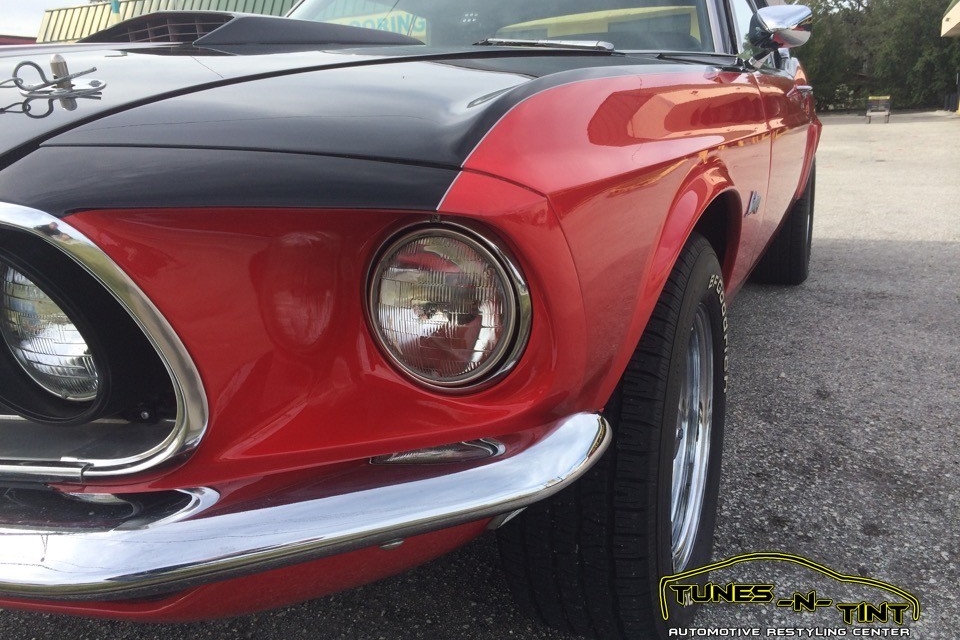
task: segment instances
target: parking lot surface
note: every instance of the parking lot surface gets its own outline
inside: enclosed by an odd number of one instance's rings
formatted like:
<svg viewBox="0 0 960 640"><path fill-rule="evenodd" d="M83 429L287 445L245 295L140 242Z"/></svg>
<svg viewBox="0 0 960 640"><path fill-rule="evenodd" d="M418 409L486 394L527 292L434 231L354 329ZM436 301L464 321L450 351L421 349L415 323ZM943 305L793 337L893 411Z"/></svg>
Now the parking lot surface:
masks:
<svg viewBox="0 0 960 640"><path fill-rule="evenodd" d="M942 112L893 116L889 124L851 116L827 116L819 156L813 257L809 282L797 288L746 286L731 308L733 362L716 559L763 551L797 554L844 574L883 580L920 598L921 620L904 624L912 638L952 640L957 637L960 534L960 493L958 433L960 426L960 117ZM0 639L13 640L80 638L292 639L568 639L524 618L513 606L498 568L495 540L488 536L450 556L390 580L282 610L203 624L143 626L0 610ZM778 596L814 591L837 602L881 602L893 596L861 585L842 584L796 564L763 561L716 572L712 580L773 584ZM801 613L776 605L707 605L696 621L697 628L817 628L821 629L895 628L895 623L845 626L836 606Z"/></svg>

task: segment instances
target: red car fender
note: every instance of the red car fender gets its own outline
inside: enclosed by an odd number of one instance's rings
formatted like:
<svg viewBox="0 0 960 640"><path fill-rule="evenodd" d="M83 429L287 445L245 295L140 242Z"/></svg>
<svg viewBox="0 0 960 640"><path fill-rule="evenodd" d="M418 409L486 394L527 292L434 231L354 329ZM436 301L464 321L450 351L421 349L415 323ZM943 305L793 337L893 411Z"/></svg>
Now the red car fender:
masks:
<svg viewBox="0 0 960 640"><path fill-rule="evenodd" d="M86 211L71 216L71 221L122 267L168 319L198 365L210 406L210 426L195 454L174 472L168 466L148 476L97 483L97 490L129 491L208 486L464 440L520 433L575 413L598 409L600 405L586 406L581 392L586 347L582 301L568 245L544 197L488 176L477 185L467 177L452 191L444 214L302 209L187 209ZM502 381L488 387L460 394L443 393L412 382L388 363L370 333L362 311L367 271L380 246L410 225L445 223L471 226L495 242L506 243L530 283L534 321L525 355Z"/></svg>
<svg viewBox="0 0 960 640"><path fill-rule="evenodd" d="M731 198L721 204L721 213L726 222L725 279L729 281L737 256L740 234L740 199L723 164L717 159L708 164L696 166L686 178L666 217L642 283L634 308L623 310L629 323L624 330L623 345L634 345L638 343L669 276L687 241L709 207L724 193L730 193ZM597 400L604 403L612 392L633 353L633 347L621 349L605 368L606 374L596 385Z"/></svg>
<svg viewBox="0 0 960 640"><path fill-rule="evenodd" d="M722 194L729 193L732 199L729 204L721 205L726 230L723 271L729 286L733 265L737 258L741 224L742 201L724 164L715 158L710 162L696 166L687 177L668 213L650 266L646 297L658 297L684 245L707 210Z"/></svg>
<svg viewBox="0 0 960 640"><path fill-rule="evenodd" d="M712 202L723 193L736 190L726 202L726 273L735 287L745 276L756 252L757 236L742 233L742 205L755 193L766 196L771 144L770 132L757 85L750 74L665 67L662 73L616 76L561 85L530 97L507 114L477 147L464 165L467 170L497 175L545 194L556 212L576 264L587 319L586 364L582 392L587 404L605 404L627 363L675 261L695 225Z"/></svg>
<svg viewBox="0 0 960 640"><path fill-rule="evenodd" d="M583 386L583 372L588 358L586 348L588 331L582 291L569 245L565 240L554 212L546 203L543 196L527 189L486 175L465 171L459 175L439 207L441 215L454 214L479 221L498 232L523 271L532 295L548 312L548 318L534 313L534 331L549 319L556 339L550 359L553 364L553 375L559 376L559 383L572 391ZM505 202L517 210L524 208L529 212L523 221L535 225L519 224L516 218L502 216ZM597 410L603 405L586 402L578 395L574 409L579 410ZM555 233L531 233L531 228L551 228Z"/></svg>

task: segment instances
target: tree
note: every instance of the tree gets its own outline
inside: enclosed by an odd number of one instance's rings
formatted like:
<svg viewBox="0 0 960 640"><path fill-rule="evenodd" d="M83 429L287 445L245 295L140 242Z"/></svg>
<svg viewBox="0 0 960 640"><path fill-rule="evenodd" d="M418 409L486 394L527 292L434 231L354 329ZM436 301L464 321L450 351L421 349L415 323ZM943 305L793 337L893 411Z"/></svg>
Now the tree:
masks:
<svg viewBox="0 0 960 640"><path fill-rule="evenodd" d="M960 39L944 39L940 37L941 20L951 0L807 0L815 13L813 36L800 55L817 90L818 108L863 108L869 93L889 93L899 108L925 108L942 106L945 95L956 91L956 75L960 70Z"/></svg>
<svg viewBox="0 0 960 640"><path fill-rule="evenodd" d="M813 32L810 41L799 54L816 88L817 103L818 109L837 108L853 108L866 90L867 77L864 70L867 64L863 43L863 33L868 7L865 0L811 0L810 5L814 12Z"/></svg>
<svg viewBox="0 0 960 640"><path fill-rule="evenodd" d="M873 0L873 18L867 28L869 54L872 65L871 87L877 91L889 92L895 96L897 103L909 108L942 106L944 94L956 92L956 75L960 68L960 40L940 38L940 24L950 0Z"/></svg>

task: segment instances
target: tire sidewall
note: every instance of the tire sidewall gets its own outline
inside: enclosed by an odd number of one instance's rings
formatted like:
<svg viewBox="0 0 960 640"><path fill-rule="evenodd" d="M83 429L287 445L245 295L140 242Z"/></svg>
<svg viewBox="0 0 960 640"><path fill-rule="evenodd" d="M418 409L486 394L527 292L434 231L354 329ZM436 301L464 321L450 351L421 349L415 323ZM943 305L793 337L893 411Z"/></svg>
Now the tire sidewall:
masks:
<svg viewBox="0 0 960 640"><path fill-rule="evenodd" d="M816 167L815 163L811 170L807 186L801 200L802 215L804 228L803 232L804 240L802 268L802 280L806 280L809 275L809 266L812 253L812 243L814 216L815 193L816 179Z"/></svg>
<svg viewBox="0 0 960 640"><path fill-rule="evenodd" d="M706 307L711 330L714 366L713 377L714 389L709 458L700 521L691 558L683 570L705 565L709 562L712 550L718 499L729 360L727 305L726 294L716 256L710 247L703 241L685 287L673 342L668 383L666 389L663 420L660 436L657 490L657 531L658 583L652 591L659 597L659 577L679 573L673 569L672 550L671 493L677 422L682 383L689 345L689 335L701 303ZM697 611L695 606L682 606L671 605L669 622L660 621L666 629L688 625ZM707 580L705 575L699 581Z"/></svg>

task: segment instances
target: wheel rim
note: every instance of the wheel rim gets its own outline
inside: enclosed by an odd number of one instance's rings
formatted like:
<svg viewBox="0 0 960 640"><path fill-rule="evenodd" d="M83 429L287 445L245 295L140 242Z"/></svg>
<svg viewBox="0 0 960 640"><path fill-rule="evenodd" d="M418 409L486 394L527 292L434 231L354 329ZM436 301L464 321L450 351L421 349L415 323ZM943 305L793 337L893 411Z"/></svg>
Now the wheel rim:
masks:
<svg viewBox="0 0 960 640"><path fill-rule="evenodd" d="M694 318L688 342L679 403L671 488L672 555L674 573L685 569L692 555L700 523L710 452L710 440L712 424L714 369L713 338L708 309L701 303Z"/></svg>

